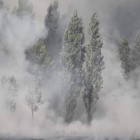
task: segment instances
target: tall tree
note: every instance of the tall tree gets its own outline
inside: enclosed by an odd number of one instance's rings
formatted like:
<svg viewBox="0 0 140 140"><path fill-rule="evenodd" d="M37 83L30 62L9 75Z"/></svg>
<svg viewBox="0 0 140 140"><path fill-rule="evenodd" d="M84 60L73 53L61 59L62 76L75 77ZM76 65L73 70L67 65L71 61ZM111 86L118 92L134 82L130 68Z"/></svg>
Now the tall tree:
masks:
<svg viewBox="0 0 140 140"><path fill-rule="evenodd" d="M18 7L14 9L13 13L15 13L18 17L23 18L25 16L27 16L34 17L33 8L32 4L27 0L18 0Z"/></svg>
<svg viewBox="0 0 140 140"><path fill-rule="evenodd" d="M99 92L102 87L103 82L102 78L101 73L104 67L104 65L102 53L101 51L103 44L101 40L100 34L99 31L99 23L97 19L97 15L95 14L93 14L93 15L90 22L88 31L90 36L90 40L89 44L85 47L85 60L83 66L83 76L84 92L83 99L85 106L87 114L87 120L90 125L91 122L93 117L95 106L99 96L98 95Z"/></svg>
<svg viewBox="0 0 140 140"><path fill-rule="evenodd" d="M121 66L123 71L122 72L124 76L125 79L128 80L130 76L131 71L133 70L132 61L132 55L131 50L129 46L129 42L128 42L127 38L123 37L118 44L118 47L119 57L121 61Z"/></svg>
<svg viewBox="0 0 140 140"><path fill-rule="evenodd" d="M39 106L43 104L46 101L42 98L42 94L41 89L43 79L47 76L46 75L48 67L50 67L52 62L48 56L47 58L47 52L46 48L42 39L39 39L34 46L27 50L26 52L27 60L29 60L30 64L29 70L35 77L35 87L31 88L30 88L28 93L25 97L25 103L29 108L31 110L32 116L32 120L34 117L34 113L39 110Z"/></svg>
<svg viewBox="0 0 140 140"><path fill-rule="evenodd" d="M46 54L46 50L43 40L39 39L34 46L26 51L27 59L31 61L33 63L40 66L45 65Z"/></svg>
<svg viewBox="0 0 140 140"><path fill-rule="evenodd" d="M64 36L64 44L62 48L62 61L67 73L68 81L66 77L66 79L68 82L68 86L66 91L65 102L65 118L64 116L65 122L70 123L72 120L74 116L74 112L77 105L77 99L80 93L80 86L82 66L82 52L84 41L85 41L83 24L82 20L83 19L78 17L77 11L75 11L70 19L68 26L66 29Z"/></svg>
<svg viewBox="0 0 140 140"><path fill-rule="evenodd" d="M56 1L54 1L54 3L50 5L47 11L47 15L46 15L44 23L46 28L48 29L48 34L44 41L45 41L45 45L48 51L48 56L52 58L52 59L56 57L57 59L59 56L59 54L61 50L62 46L62 34L60 30L59 31L60 18L58 10L58 2Z"/></svg>

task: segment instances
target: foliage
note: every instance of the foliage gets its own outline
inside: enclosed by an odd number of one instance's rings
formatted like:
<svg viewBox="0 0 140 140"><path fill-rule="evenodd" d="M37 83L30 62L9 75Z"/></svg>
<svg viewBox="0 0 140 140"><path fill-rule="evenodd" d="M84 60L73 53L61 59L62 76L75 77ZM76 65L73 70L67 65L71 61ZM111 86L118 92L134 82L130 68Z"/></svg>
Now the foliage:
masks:
<svg viewBox="0 0 140 140"><path fill-rule="evenodd" d="M30 69L29 69L31 73L32 73L38 78L42 79L44 76L44 70L46 74L47 73L46 70L50 67L52 66L52 62L50 58L48 57L47 56L47 51L45 47L44 42L43 40L39 39L34 46L26 51L27 60L29 60L30 64Z"/></svg>
<svg viewBox="0 0 140 140"><path fill-rule="evenodd" d="M27 59L31 61L33 63L39 66L41 66L45 65L47 61L46 60L46 50L43 40L39 39L36 43L31 49L27 50L26 55L27 53Z"/></svg>
<svg viewBox="0 0 140 140"><path fill-rule="evenodd" d="M103 44L101 40L101 38L99 32L99 23L97 19L97 15L95 14L92 15L91 21L89 25L89 30L90 40L89 44L85 47L85 60L83 64L83 80L84 92L83 99L87 113L87 118L89 125L92 120L95 107L95 105L98 99L98 93L102 87L103 82L102 78L101 73L104 67L103 57L101 51Z"/></svg>
<svg viewBox="0 0 140 140"><path fill-rule="evenodd" d="M132 55L131 50L129 46L129 42L128 42L127 38L123 37L125 38L122 38L118 44L118 47L119 57L121 61L121 66L123 70L123 74L126 80L129 79L131 71L133 70L132 59Z"/></svg>
<svg viewBox="0 0 140 140"><path fill-rule="evenodd" d="M61 50L62 46L62 34L60 28L60 16L58 10L58 2L56 1L54 1L53 4L52 4L48 7L47 14L45 17L44 23L46 28L48 29L48 34L46 38L44 39L45 45L48 51L47 53L48 57L52 58L50 59L55 59L57 62L58 57L59 59L59 54Z"/></svg>
<svg viewBox="0 0 140 140"><path fill-rule="evenodd" d="M82 50L85 38L84 39L83 24L82 19L78 17L77 11L76 10L70 19L69 23L64 35L64 44L62 50L62 58L63 66L65 67L66 71L67 74L65 75L69 77L68 80L66 79L68 78L64 79L67 80L68 83L67 84L68 86L65 92L66 92L65 101L65 122L69 123L73 120L74 114L75 109L77 105L77 98L79 97L80 91L80 87L82 64L81 59L82 61Z"/></svg>

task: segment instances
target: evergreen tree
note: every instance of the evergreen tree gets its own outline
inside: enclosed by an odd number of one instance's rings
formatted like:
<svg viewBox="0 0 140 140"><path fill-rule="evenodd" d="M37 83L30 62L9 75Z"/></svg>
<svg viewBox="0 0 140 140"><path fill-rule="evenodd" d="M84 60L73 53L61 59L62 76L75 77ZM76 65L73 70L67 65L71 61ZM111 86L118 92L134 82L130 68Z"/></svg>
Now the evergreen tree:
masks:
<svg viewBox="0 0 140 140"><path fill-rule="evenodd" d="M26 51L27 57L28 61L29 60L33 63L39 66L44 65L45 64L46 54L46 49L43 41L39 39L34 46L30 49Z"/></svg>
<svg viewBox="0 0 140 140"><path fill-rule="evenodd" d="M27 0L18 0L18 7L14 9L13 13L17 15L18 17L23 18L25 16L27 16L34 17L33 8L32 4Z"/></svg>
<svg viewBox="0 0 140 140"><path fill-rule="evenodd" d="M125 38L122 38L118 44L118 47L119 57L121 61L121 66L123 70L123 74L126 80L129 79L130 73L133 69L132 63L132 59L131 50L129 46L129 42L128 42L127 38L123 37Z"/></svg>
<svg viewBox="0 0 140 140"><path fill-rule="evenodd" d="M102 78L101 73L104 67L103 57L101 51L103 44L101 40L101 38L99 32L99 23L97 19L97 15L95 14L93 14L93 15L90 22L89 27L90 42L89 43L85 48L85 60L83 66L83 76L84 92L83 99L85 106L87 114L87 120L89 124L90 124L92 120L95 107L95 105L97 101L99 96L98 95L99 92L102 87L103 82Z"/></svg>
<svg viewBox="0 0 140 140"><path fill-rule="evenodd" d="M62 48L62 61L67 73L66 76L69 78L66 78L67 82L68 82L67 85L65 100L65 122L70 123L72 120L74 116L74 112L77 105L77 99L80 93L80 86L82 66L82 53L83 45L85 40L83 28L83 24L82 19L78 17L77 10L72 16L70 19L68 26L66 29L64 36L64 44Z"/></svg>
<svg viewBox="0 0 140 140"><path fill-rule="evenodd" d="M58 58L62 47L62 34L59 27L60 21L60 19L58 9L58 2L56 1L54 1L54 3L50 5L47 11L47 15L46 15L44 23L46 28L48 29L48 34L46 38L44 39L45 45L48 51L48 54L47 55L53 59L54 58Z"/></svg>

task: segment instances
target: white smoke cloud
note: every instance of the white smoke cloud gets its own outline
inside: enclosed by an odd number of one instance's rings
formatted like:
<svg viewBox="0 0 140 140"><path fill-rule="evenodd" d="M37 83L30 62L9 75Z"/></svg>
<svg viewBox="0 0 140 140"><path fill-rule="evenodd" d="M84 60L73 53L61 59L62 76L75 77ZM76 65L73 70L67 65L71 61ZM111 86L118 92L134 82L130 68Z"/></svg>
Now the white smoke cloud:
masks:
<svg viewBox="0 0 140 140"><path fill-rule="evenodd" d="M103 75L104 83L103 88L100 93L100 98L97 105L97 109L91 126L88 126L80 120L84 120L85 118L84 106L82 107L78 106L77 108L82 110L80 112L81 118L76 117L75 121L69 125L64 124L61 117L56 118L56 115L54 111L50 109L45 109L52 104L48 100L46 103L35 115L36 117L32 123L30 111L24 103L24 98L25 94L28 90L28 86L32 83L33 79L32 75L27 72L28 63L25 56L25 50L35 44L36 40L46 35L46 30L44 31L43 23L37 22L38 21L33 22L28 16L22 19L21 19L9 13L6 19L4 17L5 11L0 11L0 30L3 34L3 40L0 44L0 78L4 75L8 76L13 75L17 78L20 87L18 95L17 104L17 109L15 114L10 113L4 109L4 93L2 89L0 89L0 96L1 94L0 103L0 134L9 134L15 136L45 137L54 136L65 135L92 136L98 138L114 137L129 138L138 137L140 133L140 113L139 108L140 104L139 93L139 88L137 89L133 87L133 81L125 82L121 72L120 62L118 59L116 46L114 42L110 41L110 30L114 27L115 36L120 37L120 33L118 30L123 29L119 26L114 26L110 27L114 22L111 17L119 5L129 2L131 6L130 0L125 0L122 4L121 0L117 1L109 0L102 1L92 0L59 0L60 4L59 9L62 14L69 12L71 12L75 9L77 9L79 14L83 17L84 22L85 30L87 29L90 17L93 12L97 12L100 20L100 24L101 32L104 44L103 52L104 56L105 64L105 70L103 71ZM29 0L33 3L36 16L36 20L38 19L42 21L47 12L47 8L52 1L40 0ZM54 84L53 82L47 84L49 85L43 88L45 92L47 100L56 95L51 93L53 89L53 93L58 90L58 86L60 86L59 75L58 78L55 74L57 80L55 81L55 86L50 84ZM11 3L13 7L17 2L6 1ZM6 20L6 24L2 22ZM56 96L62 96L61 94ZM110 20L110 24L108 24ZM5 25L3 28L3 24Z"/></svg>
<svg viewBox="0 0 140 140"><path fill-rule="evenodd" d="M25 95L28 91L28 89L30 85L33 81L34 80L32 75L28 73L27 69L29 64L27 62L25 53L26 49L32 47L36 42L39 38L44 38L47 34L47 29L45 29L44 25L38 21L37 20L33 21L29 16L26 16L22 18L18 18L16 15L8 13L10 12L5 9L1 9L3 10L0 10L0 31L1 29L0 38L0 83L1 83L1 80L3 76L8 77L13 76L17 79L18 85L19 91L18 89L17 104L17 109L15 113L11 113L6 110L5 105L5 101L6 97L6 93L3 89L2 85L0 84L0 94L1 98L0 99L0 110L1 114L0 121L0 133L2 137L2 134L9 134L18 135L19 132L23 132L23 135L27 134L28 130L28 128L32 125L28 125L29 123L30 122L24 120L30 120L30 112L24 102L24 99ZM24 127L19 126L20 125Z"/></svg>

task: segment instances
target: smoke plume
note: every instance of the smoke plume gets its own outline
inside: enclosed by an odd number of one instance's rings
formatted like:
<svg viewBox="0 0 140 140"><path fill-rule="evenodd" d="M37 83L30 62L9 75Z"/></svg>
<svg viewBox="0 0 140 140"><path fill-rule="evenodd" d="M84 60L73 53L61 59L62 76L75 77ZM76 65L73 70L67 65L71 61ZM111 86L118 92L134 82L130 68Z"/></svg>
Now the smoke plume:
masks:
<svg viewBox="0 0 140 140"><path fill-rule="evenodd" d="M121 71L121 63L118 57L116 43L117 40L124 36L128 37L132 44L136 33L140 28L140 20L139 16L140 10L140 0L103 0L58 0L59 4L60 17L66 16L66 22L61 25L67 27L68 20L73 11L77 10L79 15L83 18L87 43L88 39L87 30L91 15L95 12L97 13L100 23L100 28L102 39L104 44L103 48L103 52L105 64L105 69L102 74L104 83L100 93L100 97L96 106L96 110L94 116L91 126L87 126L85 122L86 117L85 110L82 99L78 100L79 104L77 107L75 115L74 122L67 126L63 121L61 113L63 98L64 95L61 90L64 84L62 80L63 74L59 69L54 72L50 73L52 76L52 80L46 82L42 88L43 96L46 100L45 104L40 109L35 115L34 121L31 120L31 114L24 102L24 98L29 88L34 83L35 78L28 70L29 62L26 58L25 51L33 46L39 38L46 38L48 29L44 28L44 20L48 7L53 1L41 0L29 0L33 5L33 10L35 14L35 21L28 15L22 18L10 13L17 5L17 1L10 1L6 0L5 3L10 5L10 11L7 9L1 9L0 12L0 80L3 76L7 77L14 76L18 82L17 107L16 112L12 113L6 110L5 103L7 96L6 92L3 88L2 84L0 84L0 135L3 136L34 137L40 137L45 138L55 136L90 136L102 139L109 137L113 138L117 137L129 139L139 137L140 133L140 112L139 108L140 104L139 91L140 87L134 88L133 81L126 82L123 77Z"/></svg>

